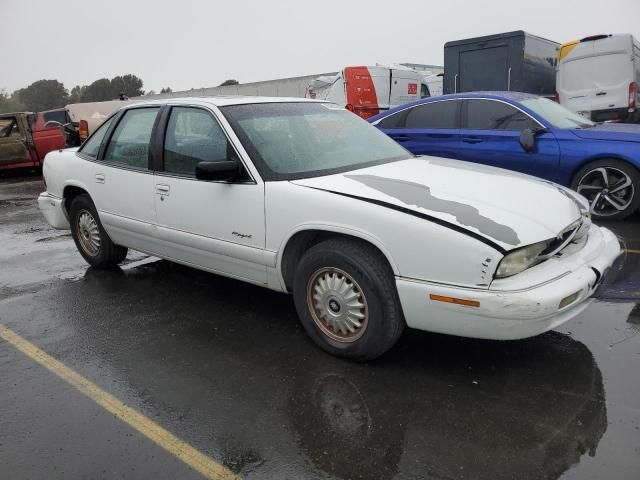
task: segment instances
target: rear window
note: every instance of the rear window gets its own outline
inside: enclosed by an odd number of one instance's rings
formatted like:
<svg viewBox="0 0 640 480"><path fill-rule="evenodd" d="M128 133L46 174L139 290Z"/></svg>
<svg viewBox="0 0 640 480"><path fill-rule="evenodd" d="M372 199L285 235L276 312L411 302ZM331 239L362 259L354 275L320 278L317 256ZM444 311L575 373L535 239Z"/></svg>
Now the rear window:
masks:
<svg viewBox="0 0 640 480"><path fill-rule="evenodd" d="M417 106L409 110L406 116L405 124L405 128L414 129L453 129L458 128L457 123L457 113L460 102L456 101L438 101Z"/></svg>

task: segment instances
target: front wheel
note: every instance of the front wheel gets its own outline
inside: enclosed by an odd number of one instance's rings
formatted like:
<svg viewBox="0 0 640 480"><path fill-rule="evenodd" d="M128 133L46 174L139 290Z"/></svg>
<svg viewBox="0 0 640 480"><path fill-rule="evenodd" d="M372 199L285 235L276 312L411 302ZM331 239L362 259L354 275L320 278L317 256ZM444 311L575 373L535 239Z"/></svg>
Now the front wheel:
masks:
<svg viewBox="0 0 640 480"><path fill-rule="evenodd" d="M302 258L295 273L293 290L295 305L303 326L315 343L331 354L362 361L373 359L381 355L395 344L403 330L405 324L396 290L394 274L382 254L366 243L348 239L330 239L312 247Z"/></svg>
<svg viewBox="0 0 640 480"><path fill-rule="evenodd" d="M578 171L572 182L571 188L585 197L590 203L592 216L597 219L610 219L621 220L633 214L640 206L640 174L637 169L623 161L613 159L591 162Z"/></svg>
<svg viewBox="0 0 640 480"><path fill-rule="evenodd" d="M127 254L127 248L114 244L104 229L101 223L94 205L88 195L82 194L73 199L70 209L70 215L72 236L77 248L85 260L94 267L101 269L113 268L124 260Z"/></svg>

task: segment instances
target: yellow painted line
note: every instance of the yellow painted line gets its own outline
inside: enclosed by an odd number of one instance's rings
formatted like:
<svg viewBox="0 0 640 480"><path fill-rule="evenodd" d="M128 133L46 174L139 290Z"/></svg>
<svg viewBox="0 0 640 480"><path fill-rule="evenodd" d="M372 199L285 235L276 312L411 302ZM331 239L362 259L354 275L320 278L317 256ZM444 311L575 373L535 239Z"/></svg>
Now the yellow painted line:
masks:
<svg viewBox="0 0 640 480"><path fill-rule="evenodd" d="M137 411L127 406L115 397L72 370L8 328L0 323L0 337L17 349L65 381L109 412L185 463L208 479L238 480L239 476L163 428Z"/></svg>
<svg viewBox="0 0 640 480"><path fill-rule="evenodd" d="M625 251L628 253L640 254L640 250L636 249L626 249Z"/></svg>

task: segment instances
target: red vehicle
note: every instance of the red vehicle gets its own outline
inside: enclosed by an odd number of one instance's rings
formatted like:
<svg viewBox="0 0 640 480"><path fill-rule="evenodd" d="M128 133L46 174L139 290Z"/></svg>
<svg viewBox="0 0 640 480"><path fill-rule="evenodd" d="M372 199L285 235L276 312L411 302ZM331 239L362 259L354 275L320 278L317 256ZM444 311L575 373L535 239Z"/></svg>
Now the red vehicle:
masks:
<svg viewBox="0 0 640 480"><path fill-rule="evenodd" d="M61 126L69 124L70 120L67 112L64 108L37 113L23 112L0 114L0 170L20 168L41 168L46 154L53 150L65 148L68 141L62 131Z"/></svg>

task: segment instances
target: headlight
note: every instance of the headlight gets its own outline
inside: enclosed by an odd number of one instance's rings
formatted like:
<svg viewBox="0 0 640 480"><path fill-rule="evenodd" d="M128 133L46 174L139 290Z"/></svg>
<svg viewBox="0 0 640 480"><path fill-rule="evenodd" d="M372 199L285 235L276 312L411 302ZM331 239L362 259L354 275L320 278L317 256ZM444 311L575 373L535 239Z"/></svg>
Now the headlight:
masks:
<svg viewBox="0 0 640 480"><path fill-rule="evenodd" d="M503 278L512 276L523 271L537 263L538 257L546 248L548 244L547 240L518 249L506 255L501 261L496 271L495 276L497 278Z"/></svg>

